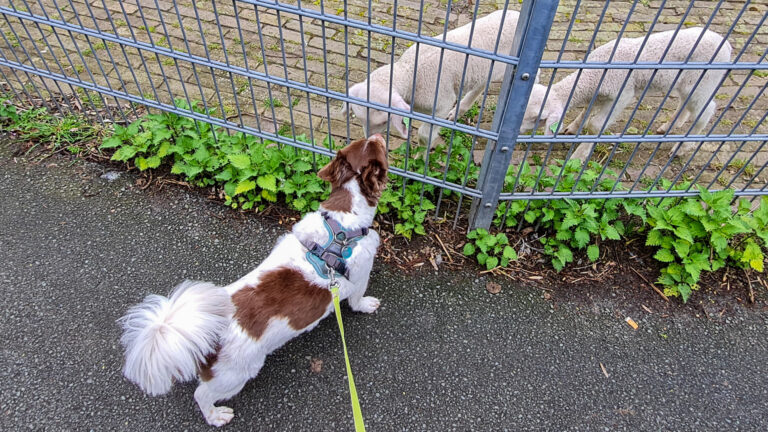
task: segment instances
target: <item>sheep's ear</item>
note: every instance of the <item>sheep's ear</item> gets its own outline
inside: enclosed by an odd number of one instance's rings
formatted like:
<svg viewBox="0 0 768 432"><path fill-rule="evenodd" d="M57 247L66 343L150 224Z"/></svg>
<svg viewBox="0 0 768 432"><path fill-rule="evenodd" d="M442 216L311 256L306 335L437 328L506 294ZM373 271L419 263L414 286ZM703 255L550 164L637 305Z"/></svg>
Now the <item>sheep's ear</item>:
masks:
<svg viewBox="0 0 768 432"><path fill-rule="evenodd" d="M346 102L343 102L341 110L339 112L341 116L345 119L348 117L349 113L349 103L345 101Z"/></svg>
<svg viewBox="0 0 768 432"><path fill-rule="evenodd" d="M391 126L399 133L401 137L406 138L410 124L405 124L404 117L398 114L391 114ZM392 97L392 107L400 109L406 111L410 111L411 107L404 100L395 90L393 90Z"/></svg>
<svg viewBox="0 0 768 432"><path fill-rule="evenodd" d="M561 115L562 109L558 108L550 111L550 112L546 119L545 126L545 135L554 135L560 128Z"/></svg>

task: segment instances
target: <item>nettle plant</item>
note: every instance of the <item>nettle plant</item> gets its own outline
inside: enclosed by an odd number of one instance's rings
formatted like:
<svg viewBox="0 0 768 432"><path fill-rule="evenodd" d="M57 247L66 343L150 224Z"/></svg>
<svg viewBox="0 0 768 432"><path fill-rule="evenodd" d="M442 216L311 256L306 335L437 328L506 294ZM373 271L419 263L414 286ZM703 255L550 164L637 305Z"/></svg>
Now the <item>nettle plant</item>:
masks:
<svg viewBox="0 0 768 432"><path fill-rule="evenodd" d="M646 245L659 247L653 258L668 265L662 269L657 282L664 286L665 295L681 297L684 302L688 300L693 290L697 289L702 272L715 271L727 265L762 272L764 259L763 248L768 246L768 201L764 196L758 209L752 213L750 201L743 199L738 201L735 211L732 207L734 190L726 190L712 193L699 186L699 197L679 199L655 199L647 204L647 222L652 228L647 234Z"/></svg>
<svg viewBox="0 0 768 432"><path fill-rule="evenodd" d="M450 148L446 143L437 144L429 153L426 146L409 146L404 143L389 152L393 160L391 166L403 169L433 178L455 183L462 183L466 173L468 185L476 182L479 169L471 160L471 138L464 133L443 128L440 132L446 141L453 140ZM381 214L393 213L401 222L395 224L395 233L411 239L413 234L426 235L424 224L428 213L436 208L435 203L439 197L440 189L433 185L411 182L404 185L392 174L389 188L382 194L378 209ZM443 198L451 196L451 190L442 190Z"/></svg>
<svg viewBox="0 0 768 432"><path fill-rule="evenodd" d="M626 199L576 199L565 198L550 200L516 200L500 205L496 212L495 223L513 226L524 223L536 227L545 233L540 239L546 255L550 257L553 267L559 272L569 263L574 261L574 250L586 250L589 261L596 261L600 255L599 242L607 240L619 240L627 230L623 214L636 215L643 221L646 213L636 200ZM561 160L544 167L534 167L525 162L520 167L510 166L505 183L510 188L517 178L517 191L546 191L567 192L606 191L621 187L615 183L616 173L594 162L590 162L586 169L582 170L581 161L569 160L564 166Z"/></svg>
<svg viewBox="0 0 768 432"><path fill-rule="evenodd" d="M268 203L277 201L281 192L288 206L300 212L315 210L328 193L326 186L316 175L314 167L323 165L328 162L329 158L240 133L226 134L219 128L171 113L150 114L124 127L116 125L112 136L104 140L101 149L116 149L111 159L118 161L132 162L141 170L157 168L163 163L172 163L171 173L183 176L186 181L201 187L215 186L223 188L225 204L234 208L250 209L255 208L263 209ZM179 99L177 107L188 109L186 102ZM203 112L196 104L191 107L196 112ZM295 139L307 142L306 136L302 135ZM332 145L332 141L326 140L325 144Z"/></svg>
<svg viewBox="0 0 768 432"><path fill-rule="evenodd" d="M472 241L466 243L463 249L464 256L474 256L479 264L486 267L489 270L499 267L504 267L508 266L509 262L518 258L517 253L509 243L508 237L503 233L491 234L486 230L481 228L472 231L468 233L467 238Z"/></svg>

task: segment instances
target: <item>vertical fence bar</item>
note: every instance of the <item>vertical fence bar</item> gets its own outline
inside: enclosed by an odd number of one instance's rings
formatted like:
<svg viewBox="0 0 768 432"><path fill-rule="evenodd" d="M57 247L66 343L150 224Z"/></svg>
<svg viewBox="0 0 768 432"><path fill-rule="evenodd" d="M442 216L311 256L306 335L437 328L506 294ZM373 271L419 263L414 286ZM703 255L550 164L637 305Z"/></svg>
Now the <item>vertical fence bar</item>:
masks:
<svg viewBox="0 0 768 432"><path fill-rule="evenodd" d="M559 2L559 0L524 0L512 46L511 55L518 58L516 67L508 66L502 87L492 128L499 133L497 142L488 141L478 181L478 187L483 197L474 199L470 213L470 228L489 228L491 224L512 156L527 103L544 50Z"/></svg>

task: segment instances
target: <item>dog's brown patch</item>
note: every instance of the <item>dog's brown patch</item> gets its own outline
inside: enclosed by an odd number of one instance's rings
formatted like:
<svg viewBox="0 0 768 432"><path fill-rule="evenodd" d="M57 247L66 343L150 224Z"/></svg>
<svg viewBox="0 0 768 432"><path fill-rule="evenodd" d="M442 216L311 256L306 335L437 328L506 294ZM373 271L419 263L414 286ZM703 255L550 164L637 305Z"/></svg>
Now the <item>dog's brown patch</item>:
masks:
<svg viewBox="0 0 768 432"><path fill-rule="evenodd" d="M258 285L254 287L246 287L239 290L231 297L235 308L235 318L241 327L254 339L258 340L266 329L272 317L287 318L289 326L296 330L301 330L322 317L332 300L330 290L308 282L298 270L282 267L263 274Z"/></svg>
<svg viewBox="0 0 768 432"><path fill-rule="evenodd" d="M323 207L330 211L345 212L350 212L352 209L352 193L347 189L342 187L338 187L333 189L327 200L322 203Z"/></svg>
<svg viewBox="0 0 768 432"><path fill-rule="evenodd" d="M210 381L214 376L212 368L218 358L219 352L221 347L217 344L213 352L208 354L200 365L198 375L202 381Z"/></svg>

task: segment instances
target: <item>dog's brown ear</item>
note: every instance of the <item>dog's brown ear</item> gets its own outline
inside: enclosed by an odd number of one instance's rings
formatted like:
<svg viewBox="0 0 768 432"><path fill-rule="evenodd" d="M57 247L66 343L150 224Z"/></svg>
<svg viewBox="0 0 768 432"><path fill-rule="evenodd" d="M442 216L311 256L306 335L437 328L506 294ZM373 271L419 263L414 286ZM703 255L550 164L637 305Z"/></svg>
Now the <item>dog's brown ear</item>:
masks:
<svg viewBox="0 0 768 432"><path fill-rule="evenodd" d="M385 188L388 180L387 171L387 167L382 165L379 161L374 160L364 168L361 174L361 190L371 205L375 205L376 202Z"/></svg>
<svg viewBox="0 0 768 432"><path fill-rule="evenodd" d="M353 177L357 174L351 167L344 154L339 152L333 160L319 171L317 174L320 179L330 182L334 187L338 187Z"/></svg>

